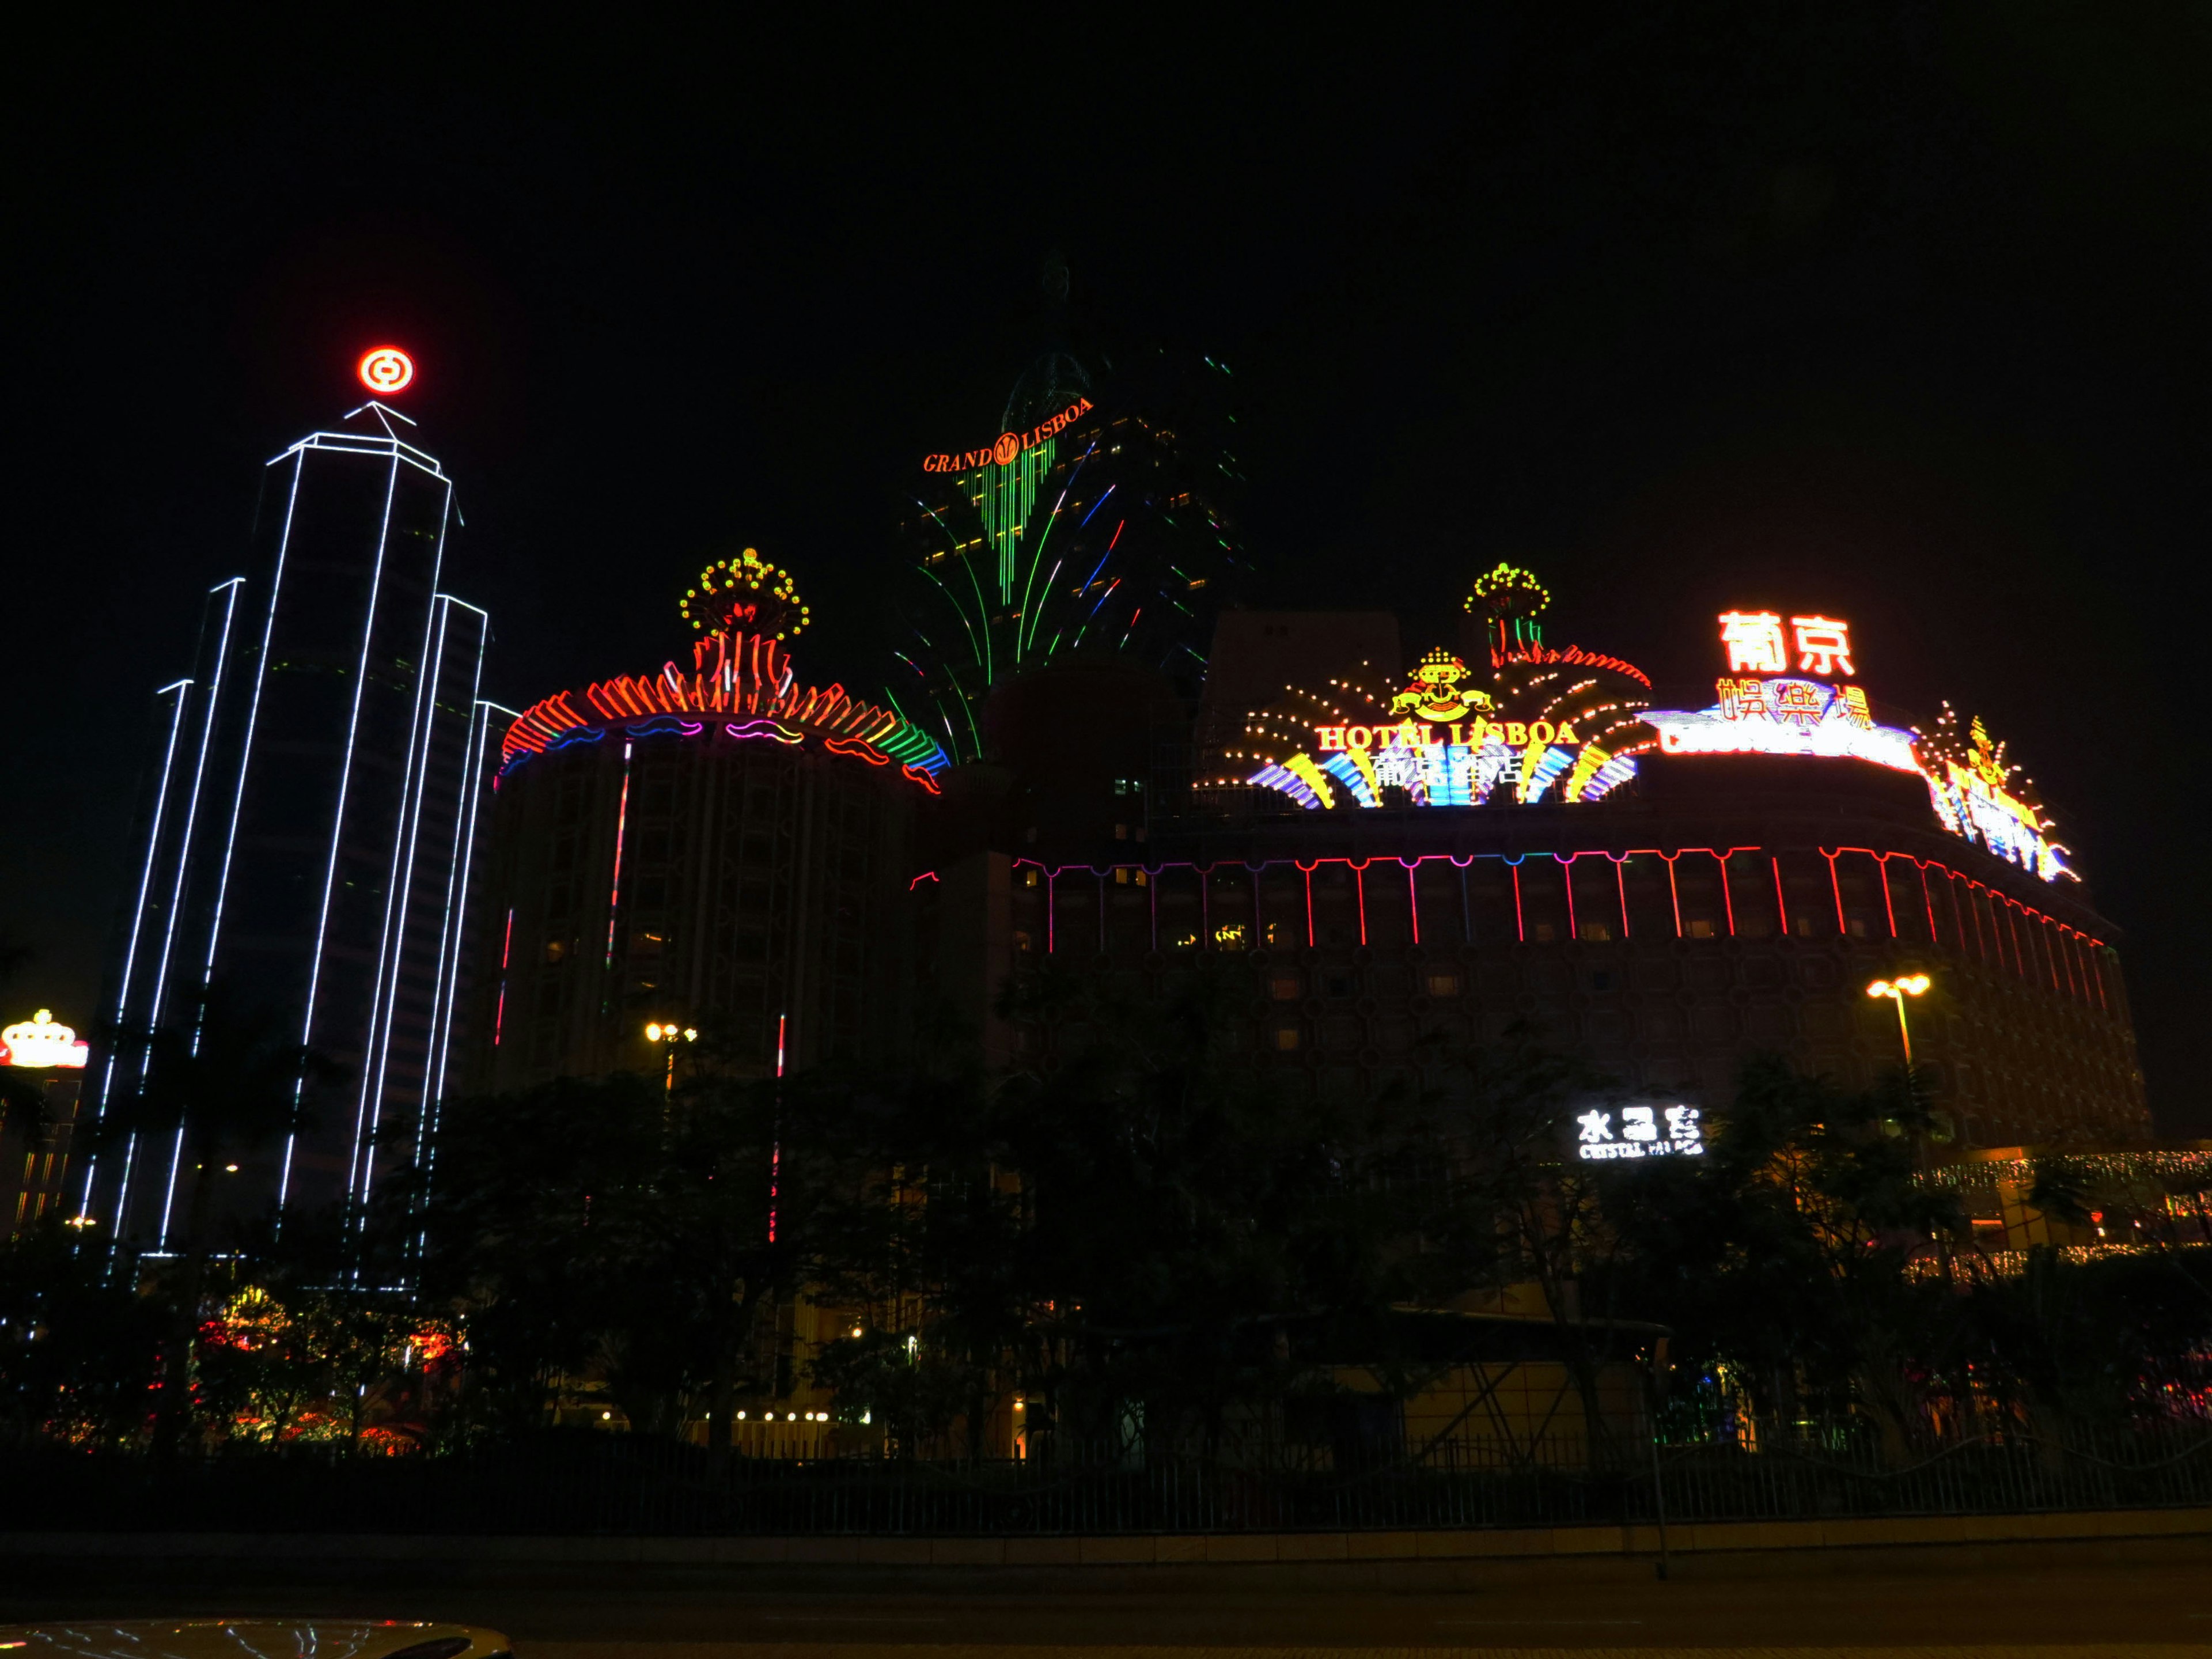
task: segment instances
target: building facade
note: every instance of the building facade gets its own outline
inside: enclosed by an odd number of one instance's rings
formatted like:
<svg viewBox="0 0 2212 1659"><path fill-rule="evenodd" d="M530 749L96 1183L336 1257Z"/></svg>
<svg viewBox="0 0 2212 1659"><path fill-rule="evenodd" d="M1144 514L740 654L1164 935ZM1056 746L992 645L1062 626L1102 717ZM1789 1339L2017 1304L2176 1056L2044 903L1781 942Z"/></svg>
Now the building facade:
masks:
<svg viewBox="0 0 2212 1659"><path fill-rule="evenodd" d="M489 964L478 995L468 1083L479 1091L519 1088L554 1077L656 1068L665 1058L645 1035L647 1025L705 1031L737 1074L769 1075L822 1063L869 1064L893 1053L908 1019L915 949L908 923L913 811L937 792L945 757L891 710L799 682L785 647L807 620L792 579L749 550L706 570L683 604L695 635L690 662L557 692L527 708L506 731L489 826L482 920Z"/></svg>
<svg viewBox="0 0 2212 1659"><path fill-rule="evenodd" d="M331 429L304 437L267 464L248 570L210 591L192 675L163 689L137 825L137 850L105 1011L123 1030L193 1025L214 986L243 1006L263 1011L346 1070L348 1079L307 1100L294 1132L247 1164L229 1197L238 1209L362 1204L378 1176L378 1130L397 1117L427 1126L443 1085L463 969L471 848L497 709L479 700L486 613L441 590L455 515L452 481L397 411L373 401ZM83 1208L121 1236L160 1247L172 1233L180 1142L155 1146L134 1139L86 1163ZM125 1042L96 1055L86 1085L89 1117L137 1086L144 1052Z"/></svg>
<svg viewBox="0 0 2212 1659"><path fill-rule="evenodd" d="M1650 1102L1724 1113L1746 1059L1766 1052L1860 1089L1911 1059L1957 1146L2142 1142L2151 1132L2112 927L2097 914L2046 817L1977 722L1966 738L1950 716L1926 733L1887 724L1856 677L1847 623L1752 612L1723 619L1718 703L1705 710L1656 709L1648 678L1625 659L1543 641L1541 585L1502 566L1469 594L1470 636L1489 656L1483 673L1441 647L1401 671L1382 618L1355 613L1340 632L1358 659L1328 660L1327 616L1237 613L1225 618L1209 682L1249 707L1202 706L1187 763L1158 740L1158 714L1129 709L1123 754L1154 757L1133 799L1103 778L1087 822L1045 808L1018 781L1004 789L999 821L939 843L947 903L956 880L984 893L1006 975L1049 960L1075 972L1225 975L1249 987L1249 1017L1231 1037L1283 1087L1360 1099L1392 1083L1448 1088L1455 1053L1522 1025L1611 1078L1620 1107ZM1012 777L1048 776L1071 763L1050 722L1007 722ZM1647 1156L1658 1113L1606 1111L1594 1156ZM1048 1066L1048 1031L1002 1033L1005 1048ZM1926 975L1918 995L1868 994Z"/></svg>

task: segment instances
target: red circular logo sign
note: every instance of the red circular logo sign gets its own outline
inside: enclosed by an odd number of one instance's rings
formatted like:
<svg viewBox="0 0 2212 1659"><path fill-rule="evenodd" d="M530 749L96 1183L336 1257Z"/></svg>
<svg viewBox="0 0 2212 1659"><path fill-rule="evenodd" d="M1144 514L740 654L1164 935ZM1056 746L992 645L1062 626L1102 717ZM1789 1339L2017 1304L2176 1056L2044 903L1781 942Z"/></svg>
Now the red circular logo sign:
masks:
<svg viewBox="0 0 2212 1659"><path fill-rule="evenodd" d="M359 379L373 392L387 395L404 390L416 376L411 357L397 347L385 346L372 349L364 355L358 364Z"/></svg>
<svg viewBox="0 0 2212 1659"><path fill-rule="evenodd" d="M1020 438L1010 432L1000 434L995 442L993 452L993 459L1000 465L1010 465L1018 455L1022 447Z"/></svg>

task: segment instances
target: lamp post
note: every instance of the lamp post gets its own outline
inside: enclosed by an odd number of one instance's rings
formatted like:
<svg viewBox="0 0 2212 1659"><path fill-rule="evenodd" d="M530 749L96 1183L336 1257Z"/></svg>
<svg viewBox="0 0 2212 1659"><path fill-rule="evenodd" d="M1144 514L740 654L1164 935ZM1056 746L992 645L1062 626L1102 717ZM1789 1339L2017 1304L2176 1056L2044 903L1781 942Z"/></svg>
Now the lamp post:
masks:
<svg viewBox="0 0 2212 1659"><path fill-rule="evenodd" d="M665 1091L672 1094L674 1066L677 1050L674 1045L680 1041L687 1043L696 1042L698 1034L696 1029L655 1022L647 1024L643 1031L647 1042L663 1044L665 1054Z"/></svg>
<svg viewBox="0 0 2212 1659"><path fill-rule="evenodd" d="M1917 998L1927 991L1931 982L1928 975L1917 974L1891 980L1878 980L1867 986L1867 994L1871 998L1888 998L1896 1006L1905 1066L1910 1069L1912 1062L1905 999L1908 996Z"/></svg>

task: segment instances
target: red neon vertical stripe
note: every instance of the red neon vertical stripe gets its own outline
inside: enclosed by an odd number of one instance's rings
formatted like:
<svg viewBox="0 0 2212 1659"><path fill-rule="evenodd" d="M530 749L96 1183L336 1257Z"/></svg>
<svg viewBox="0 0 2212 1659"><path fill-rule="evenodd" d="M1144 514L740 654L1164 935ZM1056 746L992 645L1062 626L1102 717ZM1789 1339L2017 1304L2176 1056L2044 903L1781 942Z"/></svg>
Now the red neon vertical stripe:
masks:
<svg viewBox="0 0 2212 1659"><path fill-rule="evenodd" d="M514 912L511 907L507 912L500 968L500 979L495 1009L493 1046L497 1047L501 1042L507 976L510 958Z"/></svg>
<svg viewBox="0 0 2212 1659"><path fill-rule="evenodd" d="M773 1244L776 1238L780 1185L780 1139L772 1143L771 1158L769 1205L767 1230L767 1242ZM779 1012L776 1046L775 1077L780 1080L785 1073L787 1012Z"/></svg>
<svg viewBox="0 0 2212 1659"><path fill-rule="evenodd" d="M2101 965L2094 949L2089 955L2090 966L2095 980L2100 1011L2110 1012L2101 972Z"/></svg>
<svg viewBox="0 0 2212 1659"><path fill-rule="evenodd" d="M1837 854L1820 849L1831 866L1832 889L1839 935L1848 936L1848 927L1840 895L1840 887L1836 866Z"/></svg>
<svg viewBox="0 0 2212 1659"><path fill-rule="evenodd" d="M1053 954L1056 949L1056 887L1057 868L1046 872L1048 915L1048 956Z"/></svg>
<svg viewBox="0 0 2212 1659"><path fill-rule="evenodd" d="M1930 944L1941 944L1940 936L1933 908L1932 897L1928 887L1925 866L1915 860L1916 872L1923 890L1923 905L1929 930Z"/></svg>
<svg viewBox="0 0 2212 1659"><path fill-rule="evenodd" d="M1304 881L1306 931L1308 949L1313 948L1315 944L1315 933L1313 916L1312 884L1312 869L1300 865Z"/></svg>
<svg viewBox="0 0 2212 1659"><path fill-rule="evenodd" d="M1679 856L1679 853L1675 854L1661 854L1665 861L1668 872L1674 921L1678 939L1682 937L1681 918L1680 915L1679 890L1676 880L1675 860Z"/></svg>
<svg viewBox="0 0 2212 1659"><path fill-rule="evenodd" d="M1896 939L1898 934L1887 866L1889 860L1894 854L1882 854L1875 857L1877 878L1884 896L1886 916L1890 937Z"/></svg>
<svg viewBox="0 0 2212 1659"><path fill-rule="evenodd" d="M1573 888L1572 865L1575 855L1569 855L1563 860L1554 854L1555 864L1561 872L1565 888L1569 921L1570 941L1580 939Z"/></svg>
<svg viewBox="0 0 2212 1659"><path fill-rule="evenodd" d="M1516 941L1526 942L1526 933L1522 900L1520 873L1521 860L1509 860L1509 866L1511 870L1516 924Z"/></svg>
<svg viewBox="0 0 2212 1659"><path fill-rule="evenodd" d="M1419 912L1418 886L1415 877L1416 864L1406 865L1413 944L1418 947L1421 941Z"/></svg>
<svg viewBox="0 0 2212 1659"><path fill-rule="evenodd" d="M605 966L608 972L611 970L618 908L623 848L626 832L626 817L632 744L626 742L624 747L623 776L618 803L617 835L614 854Z"/></svg>
<svg viewBox="0 0 2212 1659"><path fill-rule="evenodd" d="M1363 948L1368 945L1368 932L1364 898L1364 861L1356 865L1347 859L1345 862L1355 876L1355 889L1360 942Z"/></svg>
<svg viewBox="0 0 2212 1659"><path fill-rule="evenodd" d="M1785 895L1783 880L1779 869L1778 855L1769 855L1778 905L1778 913L1782 933L1786 937L1790 930Z"/></svg>
<svg viewBox="0 0 2212 1659"><path fill-rule="evenodd" d="M1610 859L1615 875L1622 938L1625 942L1632 937L1628 912L1626 902L1625 879L1625 859Z"/></svg>
<svg viewBox="0 0 2212 1659"><path fill-rule="evenodd" d="M1734 937L1736 930L1734 917L1731 884L1728 862L1729 854L1714 853L1719 872L1724 902L1724 915L1729 935Z"/></svg>

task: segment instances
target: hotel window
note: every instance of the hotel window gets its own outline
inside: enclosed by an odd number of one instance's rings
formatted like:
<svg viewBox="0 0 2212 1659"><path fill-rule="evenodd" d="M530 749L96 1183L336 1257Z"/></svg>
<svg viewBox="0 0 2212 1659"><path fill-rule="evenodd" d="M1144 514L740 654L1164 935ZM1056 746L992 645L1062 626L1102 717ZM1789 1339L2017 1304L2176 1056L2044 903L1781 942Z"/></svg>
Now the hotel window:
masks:
<svg viewBox="0 0 2212 1659"><path fill-rule="evenodd" d="M1296 1027L1277 1028L1275 1034L1275 1048L1281 1052L1296 1051L1301 1045L1301 1034Z"/></svg>
<svg viewBox="0 0 2212 1659"><path fill-rule="evenodd" d="M1534 942L1553 942L1555 936L1555 930L1551 923L1540 921L1533 925L1529 929L1529 937Z"/></svg>
<svg viewBox="0 0 2212 1659"><path fill-rule="evenodd" d="M1581 939L1591 942L1609 942L1613 937L1610 926L1603 921L1583 921L1579 927L1578 933Z"/></svg>
<svg viewBox="0 0 2212 1659"><path fill-rule="evenodd" d="M1014 945L1018 953L1029 953L1033 950L1032 935L1026 930L1016 930L1013 935Z"/></svg>
<svg viewBox="0 0 2212 1659"><path fill-rule="evenodd" d="M1703 917L1686 918L1684 923L1684 934L1690 938L1706 939L1714 937L1716 931L1711 919Z"/></svg>
<svg viewBox="0 0 2212 1659"><path fill-rule="evenodd" d="M1456 997L1460 993L1460 977L1455 972L1430 972L1425 978L1425 988L1428 995L1434 998Z"/></svg>
<svg viewBox="0 0 2212 1659"><path fill-rule="evenodd" d="M545 942L544 959L548 964L562 963L568 955L568 943L565 939L550 939Z"/></svg>
<svg viewBox="0 0 2212 1659"><path fill-rule="evenodd" d="M1293 1001L1298 1000L1302 989L1300 981L1295 977L1278 977L1271 982L1271 994L1273 1000L1279 1001Z"/></svg>

